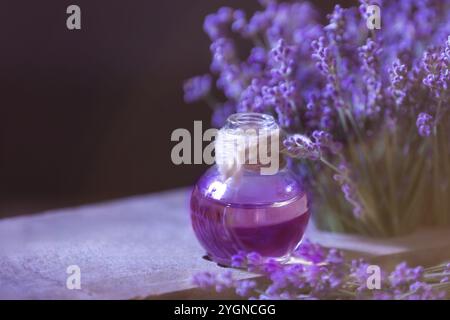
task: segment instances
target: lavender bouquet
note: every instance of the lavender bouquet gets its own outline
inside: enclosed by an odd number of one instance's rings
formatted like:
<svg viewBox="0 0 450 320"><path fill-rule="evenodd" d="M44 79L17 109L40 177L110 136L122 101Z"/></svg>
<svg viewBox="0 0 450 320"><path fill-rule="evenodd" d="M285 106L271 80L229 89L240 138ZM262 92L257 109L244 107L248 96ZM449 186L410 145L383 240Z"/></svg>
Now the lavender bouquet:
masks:
<svg viewBox="0 0 450 320"><path fill-rule="evenodd" d="M235 112L260 112L273 114L286 133L283 152L290 156L289 163L302 178L313 199L313 215L320 229L358 233L373 236L389 236L408 233L423 225L441 226L450 224L450 115L450 1L418 0L377 2L381 10L382 25L380 30L368 30L367 23L369 2L361 1L359 8L343 8L337 5L325 21L321 21L318 11L308 2L279 3L271 0L261 0L262 9L249 17L241 10L224 7L206 17L203 28L211 39L211 74L195 77L185 82L185 101L191 102L203 99L213 108L213 124L220 127L228 115ZM212 88L213 78L217 88Z"/></svg>

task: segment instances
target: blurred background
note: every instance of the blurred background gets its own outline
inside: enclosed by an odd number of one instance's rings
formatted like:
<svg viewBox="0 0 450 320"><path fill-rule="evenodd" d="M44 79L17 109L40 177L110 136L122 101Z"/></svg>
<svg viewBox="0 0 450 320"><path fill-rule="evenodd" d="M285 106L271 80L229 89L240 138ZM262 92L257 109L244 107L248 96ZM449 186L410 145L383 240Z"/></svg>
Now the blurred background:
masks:
<svg viewBox="0 0 450 320"><path fill-rule="evenodd" d="M242 8L250 12L259 8L258 1L179 0L155 1L144 0L124 1L61 0L45 1L2 0L0 15L0 134L0 217L38 212L42 210L164 190L193 184L206 167L199 165L173 165L169 154L175 143L170 141L171 132L177 128L193 129L193 120L204 120L204 127L209 126L210 109L202 104L186 105L183 100L182 84L184 79L207 72L210 63L209 40L202 28L204 16L224 5ZM71 3L81 7L81 30L71 31L66 28L66 9ZM324 13L331 11L336 1L315 1ZM339 1L344 7L356 1Z"/></svg>

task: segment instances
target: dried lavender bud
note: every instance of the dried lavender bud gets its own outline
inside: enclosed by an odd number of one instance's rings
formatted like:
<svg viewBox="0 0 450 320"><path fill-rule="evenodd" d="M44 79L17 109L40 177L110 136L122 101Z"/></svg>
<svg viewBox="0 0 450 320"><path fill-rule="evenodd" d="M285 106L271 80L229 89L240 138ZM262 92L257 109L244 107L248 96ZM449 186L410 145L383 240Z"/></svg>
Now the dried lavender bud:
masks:
<svg viewBox="0 0 450 320"><path fill-rule="evenodd" d="M381 300L392 299L421 300L442 299L446 297L445 289L435 288L432 284L440 281L434 277L431 283L426 281L426 270L420 266L412 268L405 263L398 264L394 271L388 275L381 270L381 288L377 290L372 290L367 287L367 280L370 275L367 271L371 263L362 259L357 259L346 261L342 251L335 249L327 249L305 239L295 253L295 257L304 259L310 263L294 263L282 264L272 259L263 260L259 254L254 252L249 253L241 252L235 256L235 261L239 261L240 267L247 267L249 271L259 273L264 277L264 281L246 279L242 280L234 280L230 271L217 275L206 272L195 275L193 280L196 285L206 289L213 289L220 292L228 288L234 288L238 295L252 299L327 299L331 297L339 299L374 299ZM448 265L442 273L442 278L450 268Z"/></svg>
<svg viewBox="0 0 450 320"><path fill-rule="evenodd" d="M298 158L303 159L318 160L320 157L320 148L315 144L307 137L299 134L295 134L290 136L285 139L283 143L286 148L287 153L292 156Z"/></svg>

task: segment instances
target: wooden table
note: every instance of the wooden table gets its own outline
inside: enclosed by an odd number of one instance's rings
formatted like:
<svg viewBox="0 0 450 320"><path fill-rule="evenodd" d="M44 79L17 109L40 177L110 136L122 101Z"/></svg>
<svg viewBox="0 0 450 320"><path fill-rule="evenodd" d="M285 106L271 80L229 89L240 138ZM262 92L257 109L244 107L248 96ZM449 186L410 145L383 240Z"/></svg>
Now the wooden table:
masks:
<svg viewBox="0 0 450 320"><path fill-rule="evenodd" d="M222 271L214 263L201 259L204 253L194 237L189 221L188 207L189 189L181 189L173 191L129 198L103 203L51 211L40 214L0 220L0 299L129 299L139 297L173 297L196 298L211 297L192 292L191 276L198 271ZM379 256L402 253L413 250L425 250L437 241L448 246L450 242L450 232L445 230L437 234L426 232L407 238L383 240L377 240L319 232L311 225L307 232L309 237L326 246L339 247L354 255ZM81 290L70 290L66 288L67 268L71 265L78 265L81 271ZM239 271L234 271L238 277L248 277L249 275Z"/></svg>

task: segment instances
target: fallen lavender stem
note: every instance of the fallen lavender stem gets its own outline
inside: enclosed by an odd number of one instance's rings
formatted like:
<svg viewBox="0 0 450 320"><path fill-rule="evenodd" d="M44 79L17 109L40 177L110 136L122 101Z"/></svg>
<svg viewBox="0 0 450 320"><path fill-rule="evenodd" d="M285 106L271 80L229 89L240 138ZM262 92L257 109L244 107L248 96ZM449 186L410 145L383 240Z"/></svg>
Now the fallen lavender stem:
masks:
<svg viewBox="0 0 450 320"><path fill-rule="evenodd" d="M194 284L205 289L211 289L221 292L226 289L233 289L237 295L251 299L378 299L417 300L446 299L450 298L450 282L448 276L450 272L450 263L426 269L419 267L410 268L405 262L399 263L391 273L380 272L380 289L370 289L366 283L371 275L367 268L371 265L366 261L361 259L346 261L343 253L335 249L326 249L305 239L302 244L294 253L295 257L303 259L309 263L294 263L282 264L272 259L265 260L257 253L246 253L242 252L233 257L234 266L262 276L262 278L239 280L233 278L232 273L228 270L221 274L214 274L207 272L196 274L193 279ZM439 269L443 271L436 274L435 269Z"/></svg>

